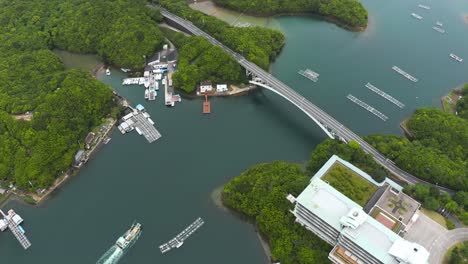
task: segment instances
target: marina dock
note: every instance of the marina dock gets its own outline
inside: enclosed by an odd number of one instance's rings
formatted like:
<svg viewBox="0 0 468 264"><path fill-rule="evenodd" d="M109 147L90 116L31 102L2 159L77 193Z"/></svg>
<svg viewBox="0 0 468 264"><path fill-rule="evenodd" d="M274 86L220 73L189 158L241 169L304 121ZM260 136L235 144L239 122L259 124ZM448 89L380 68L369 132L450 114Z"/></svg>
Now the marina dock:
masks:
<svg viewBox="0 0 468 264"><path fill-rule="evenodd" d="M198 229L204 224L204 223L203 219L199 217L191 224L174 238L172 239L168 242L159 246L160 249L162 253L164 253L172 249L173 248L178 248L182 246L184 241Z"/></svg>
<svg viewBox="0 0 468 264"><path fill-rule="evenodd" d="M379 111L365 103L357 98L350 94L348 94L347 98L358 105L372 113L384 121L388 120L388 117L383 114Z"/></svg>
<svg viewBox="0 0 468 264"><path fill-rule="evenodd" d="M314 81L312 82L317 82L320 75L316 72L313 71L309 69L305 69L307 70L300 70L298 73L308 79Z"/></svg>
<svg viewBox="0 0 468 264"><path fill-rule="evenodd" d="M133 130L136 130L139 134L144 136L147 140L150 143L154 142L162 136L158 130L154 127L154 123L147 112L143 109L145 108L141 105L136 106L137 109L129 108L133 110L121 119L121 123L118 127L120 131L124 134Z"/></svg>
<svg viewBox="0 0 468 264"><path fill-rule="evenodd" d="M386 99L396 105L400 108L404 108L405 106L405 105L396 99L384 92L379 89L373 85L369 83L368 82L365 86L369 89Z"/></svg>
<svg viewBox="0 0 468 264"><path fill-rule="evenodd" d="M31 244L27 237L25 236L24 231L19 224L23 221L20 217L21 222L16 223L14 215L15 216L19 217L13 210L10 210L7 216L1 209L0 212L3 217L4 221L6 221L8 227L12 232L15 237L21 245L25 250L29 248Z"/></svg>
<svg viewBox="0 0 468 264"><path fill-rule="evenodd" d="M135 78L127 78L123 79L122 85L143 85L145 82L145 78L143 77L139 77Z"/></svg>
<svg viewBox="0 0 468 264"><path fill-rule="evenodd" d="M205 101L203 103L203 114L207 114L211 113L210 101L209 103L208 98L208 97L205 93Z"/></svg>
<svg viewBox="0 0 468 264"><path fill-rule="evenodd" d="M392 69L398 73L402 75L408 79L414 82L417 82L418 80L418 79L412 76L404 71L398 67L397 66L393 66Z"/></svg>

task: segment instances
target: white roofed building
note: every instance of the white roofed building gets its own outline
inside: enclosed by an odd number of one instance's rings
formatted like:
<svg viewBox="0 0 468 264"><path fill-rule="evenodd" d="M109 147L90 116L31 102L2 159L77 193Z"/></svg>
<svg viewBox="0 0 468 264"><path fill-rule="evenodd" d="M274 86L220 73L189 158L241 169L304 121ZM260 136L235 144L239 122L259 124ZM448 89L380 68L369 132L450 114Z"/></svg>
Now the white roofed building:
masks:
<svg viewBox="0 0 468 264"><path fill-rule="evenodd" d="M286 198L296 205L292 212L295 216L297 222L334 247L329 254L329 258L333 263L346 264L383 264L403 263L410 264L428 264L429 253L425 248L415 243L406 240L364 211L361 206L320 178L337 162L338 162L371 181L371 177L351 164L334 155L312 178L309 184L296 199L290 195ZM396 188L402 188L390 180L385 180L381 185L388 184Z"/></svg>

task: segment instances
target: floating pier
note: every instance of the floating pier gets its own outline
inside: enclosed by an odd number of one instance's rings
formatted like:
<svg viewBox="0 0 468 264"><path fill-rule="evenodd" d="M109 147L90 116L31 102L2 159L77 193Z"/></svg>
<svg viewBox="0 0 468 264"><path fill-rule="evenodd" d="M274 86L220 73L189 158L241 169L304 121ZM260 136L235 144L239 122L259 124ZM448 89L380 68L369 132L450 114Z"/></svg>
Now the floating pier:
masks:
<svg viewBox="0 0 468 264"><path fill-rule="evenodd" d="M159 246L160 249L162 253L164 253L172 249L173 248L178 248L182 246L184 241L198 229L204 224L204 223L203 219L199 217L191 224L174 238L172 239L168 242Z"/></svg>
<svg viewBox="0 0 468 264"><path fill-rule="evenodd" d="M145 78L143 77L139 77L135 78L127 78L123 79L122 85L144 85L145 81Z"/></svg>
<svg viewBox="0 0 468 264"><path fill-rule="evenodd" d="M205 101L203 103L203 114L207 114L211 113L210 101L209 103L208 98L208 97L205 93Z"/></svg>
<svg viewBox="0 0 468 264"><path fill-rule="evenodd" d="M418 79L412 76L404 71L398 67L397 66L393 66L392 69L398 73L402 75L408 79L414 82L417 82L418 80Z"/></svg>
<svg viewBox="0 0 468 264"><path fill-rule="evenodd" d="M396 105L400 108L404 108L405 106L405 105L393 97L386 93L382 91L373 85L369 83L368 82L365 86L369 89L386 99Z"/></svg>
<svg viewBox="0 0 468 264"><path fill-rule="evenodd" d="M120 131L124 134L133 130L137 130L138 134L142 135L146 138L149 143L151 143L162 137L158 130L154 127L154 123L147 112L145 112L144 107L138 104L136 109L131 108L132 112L126 115L122 118L121 123L118 127Z"/></svg>
<svg viewBox="0 0 468 264"><path fill-rule="evenodd" d="M20 225L19 225L22 221L22 220L13 210L9 210L8 215L6 215L1 209L0 212L6 222L8 227L21 245L25 250L29 248L32 244L30 242L21 229L22 229ZM21 221L16 221L17 218L21 219Z"/></svg>
<svg viewBox="0 0 468 264"><path fill-rule="evenodd" d="M357 98L350 94L348 94L347 98L358 105L372 113L384 121L388 120L388 117L379 111L365 103Z"/></svg>
<svg viewBox="0 0 468 264"><path fill-rule="evenodd" d="M305 69L307 70L299 70L298 73L308 79L314 81L312 82L317 82L320 75L316 72L313 71L309 69Z"/></svg>

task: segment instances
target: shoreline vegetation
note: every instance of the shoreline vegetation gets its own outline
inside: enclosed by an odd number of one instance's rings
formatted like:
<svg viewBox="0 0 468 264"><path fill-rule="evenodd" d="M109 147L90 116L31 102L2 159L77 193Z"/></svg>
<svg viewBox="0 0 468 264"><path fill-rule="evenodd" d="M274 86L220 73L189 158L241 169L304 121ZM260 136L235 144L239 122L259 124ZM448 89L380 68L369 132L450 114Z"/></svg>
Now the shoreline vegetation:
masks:
<svg viewBox="0 0 468 264"><path fill-rule="evenodd" d="M163 45L164 41L163 35L156 23L163 19L158 11L148 8L144 0L109 2L104 0L88 1L37 0L27 2L21 1L5 2L0 14L0 19L8 22L0 30L0 76L2 80L0 84L0 152L0 184L23 195L25 202L33 202L32 194L39 193L44 194L51 185L54 189L68 179L66 172L74 161L74 157L78 150L83 148L83 141L88 132L100 127L107 118L116 117L119 108L116 103L117 99L111 88L96 79L86 71L75 69L66 69L64 62L53 50L59 50L83 54L97 54L104 63L136 68L142 68L144 64L144 56L151 55Z"/></svg>
<svg viewBox="0 0 468 264"><path fill-rule="evenodd" d="M277 0L270 1L258 0L211 0L218 6L257 17L271 17L297 15L312 15L320 18L324 20L335 24L340 27L353 31L363 31L367 28L368 22L368 15L367 10L363 7L361 3L355 0L333 0L328 2L295 0L290 1L286 4Z"/></svg>

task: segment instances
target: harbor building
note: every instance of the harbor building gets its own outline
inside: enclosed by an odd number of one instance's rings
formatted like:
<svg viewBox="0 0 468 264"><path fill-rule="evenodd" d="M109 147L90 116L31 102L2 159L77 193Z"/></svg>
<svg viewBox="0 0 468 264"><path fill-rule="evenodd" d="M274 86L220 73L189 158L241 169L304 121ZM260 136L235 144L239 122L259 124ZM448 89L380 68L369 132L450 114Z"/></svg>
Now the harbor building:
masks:
<svg viewBox="0 0 468 264"><path fill-rule="evenodd" d="M216 92L219 93L223 93L228 91L228 88L226 84L217 84L216 87Z"/></svg>
<svg viewBox="0 0 468 264"><path fill-rule="evenodd" d="M389 179L385 179L382 183L378 183L367 174L350 163L343 160L337 156L333 156L325 164L312 178L309 184L297 198L291 195L286 198L296 206L292 211L296 218L296 222L315 234L334 247L329 254L329 259L334 263L344 264L379 263L391 264L395 263L420 264L428 264L429 252L424 247L413 241L406 240L401 236L418 220L418 211L420 204L408 196L402 193L402 187ZM370 197L363 207L333 187L330 183L323 179L332 170L338 166L344 168L361 181L371 185L376 191Z"/></svg>
<svg viewBox="0 0 468 264"><path fill-rule="evenodd" d="M201 82L199 86L199 92L202 93L208 93L212 92L213 88L212 83L210 82Z"/></svg>

